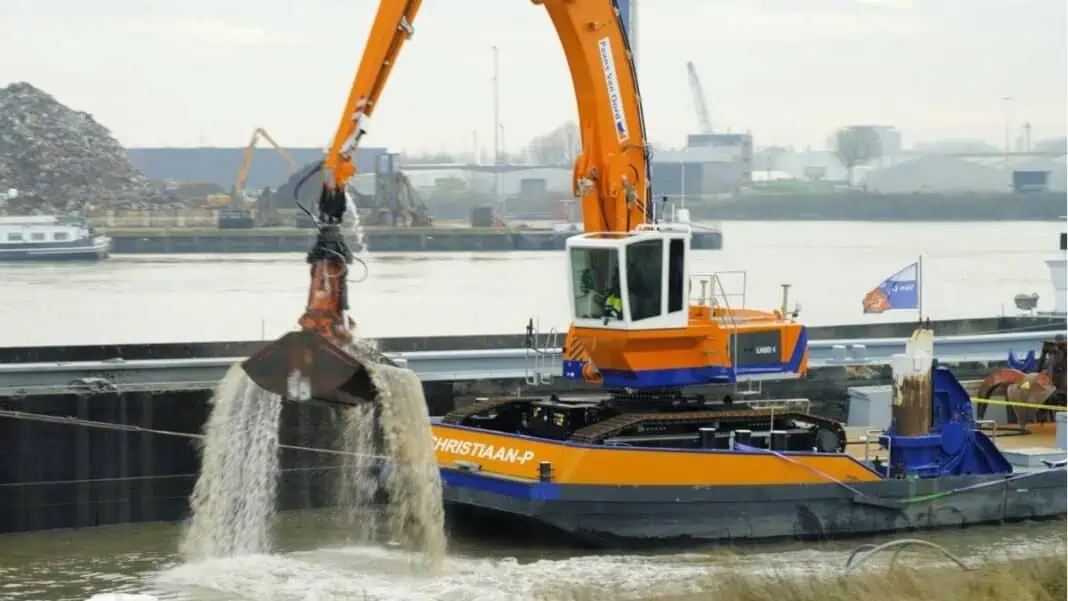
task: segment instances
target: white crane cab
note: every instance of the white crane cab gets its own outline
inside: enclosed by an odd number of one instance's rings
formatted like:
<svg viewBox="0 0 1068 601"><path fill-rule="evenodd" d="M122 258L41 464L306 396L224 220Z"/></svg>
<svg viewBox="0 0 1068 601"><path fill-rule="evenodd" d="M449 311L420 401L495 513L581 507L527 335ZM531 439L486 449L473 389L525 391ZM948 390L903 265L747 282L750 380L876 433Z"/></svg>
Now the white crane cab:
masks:
<svg viewBox="0 0 1068 601"><path fill-rule="evenodd" d="M691 232L689 224L644 224L632 232L585 233L567 238L568 285L572 322L576 327L630 331L647 330L684 329L688 323L688 259L691 243Z"/></svg>

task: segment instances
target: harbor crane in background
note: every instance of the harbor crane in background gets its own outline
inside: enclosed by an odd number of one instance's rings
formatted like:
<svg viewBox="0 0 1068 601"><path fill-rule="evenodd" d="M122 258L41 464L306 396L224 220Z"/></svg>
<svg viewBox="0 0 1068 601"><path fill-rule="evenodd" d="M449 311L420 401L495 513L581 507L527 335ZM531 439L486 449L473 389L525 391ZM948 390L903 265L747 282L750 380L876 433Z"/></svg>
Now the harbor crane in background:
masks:
<svg viewBox="0 0 1068 601"><path fill-rule="evenodd" d="M231 194L236 201L242 199L247 181L251 164L259 138L264 139L275 148L289 167L291 173L295 173L301 167L295 158L285 149L281 146L262 128L256 128L244 152L242 162L239 166Z"/></svg>
<svg viewBox="0 0 1068 601"><path fill-rule="evenodd" d="M687 61L687 68L690 88L699 127L701 133L709 134L713 133L713 131L703 90L695 65L692 61Z"/></svg>
<svg viewBox="0 0 1068 601"><path fill-rule="evenodd" d="M251 165L258 142L261 138L265 140L275 148L287 164L292 174L301 167L294 157L271 137L263 128L257 127L245 149L242 159L237 171L234 183L229 194L216 194L208 197L208 205L212 207L221 207L219 215L219 228L246 228L256 226L258 216L259 225L278 224L277 209L274 205L273 196L269 191L264 191L257 200L257 217L253 216L245 196L245 189Z"/></svg>
<svg viewBox="0 0 1068 601"><path fill-rule="evenodd" d="M234 183L229 194L215 194L208 197L208 206L239 205L244 203L244 191L247 181L251 165L259 139L262 138L272 145L279 153L287 164L291 173L295 173L301 166L287 150L282 147L262 128L256 128L243 153L242 160L237 170Z"/></svg>

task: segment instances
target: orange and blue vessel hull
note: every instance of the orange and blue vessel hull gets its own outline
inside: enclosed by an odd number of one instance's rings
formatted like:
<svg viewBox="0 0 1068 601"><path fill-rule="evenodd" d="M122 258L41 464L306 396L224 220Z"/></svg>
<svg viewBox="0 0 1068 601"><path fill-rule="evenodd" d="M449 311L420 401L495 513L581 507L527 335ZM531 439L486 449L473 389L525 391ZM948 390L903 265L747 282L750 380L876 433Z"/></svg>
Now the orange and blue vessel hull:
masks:
<svg viewBox="0 0 1068 601"><path fill-rule="evenodd" d="M744 452L721 450L683 450L613 447L541 439L437 422L432 425L447 511L455 523L479 529L518 533L517 528L604 547L623 547L692 542L759 540L786 538L826 538L1061 516L1065 515L1065 471L1061 469L1034 474L959 476L915 480L885 479L858 460L846 454Z"/></svg>

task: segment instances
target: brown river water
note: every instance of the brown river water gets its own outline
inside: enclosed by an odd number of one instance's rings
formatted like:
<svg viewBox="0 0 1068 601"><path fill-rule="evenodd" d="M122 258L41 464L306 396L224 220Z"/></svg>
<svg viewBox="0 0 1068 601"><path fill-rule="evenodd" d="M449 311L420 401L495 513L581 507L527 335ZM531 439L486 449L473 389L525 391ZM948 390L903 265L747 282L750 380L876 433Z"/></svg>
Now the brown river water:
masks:
<svg viewBox="0 0 1068 601"><path fill-rule="evenodd" d="M889 311L881 315L863 315L861 301L867 291L924 254L924 312L934 320L1014 314L1014 295L1039 293L1039 309L1052 308L1053 292L1046 260L1059 257L1056 244L1064 223L996 223L724 222L725 248L719 251L694 251L692 275L731 271L723 277L723 287L752 308L780 307L783 284L790 284L790 305L802 303L800 319L811 326L913 321L914 311ZM274 339L293 328L307 298L307 268L302 253L242 255L117 255L100 264L0 264L0 346ZM542 330L566 330L568 319L565 254L561 252L378 254L367 256L369 279L351 286L352 313L362 337L378 337L521 333L530 318L538 319ZM39 315L43 307L50 308L47 319L26 320L27 315ZM352 280L362 277L360 266L353 266Z"/></svg>
<svg viewBox="0 0 1068 601"><path fill-rule="evenodd" d="M697 592L713 588L716 574L728 570L756 573L772 571L797 574L840 571L857 544L888 539L703 548L645 554L593 554L564 549L522 545L507 541L451 537L449 554L442 572L433 577L417 571L409 554L388 546L364 547L348 544L340 511L313 511L282 514L274 528L277 553L182 563L177 552L182 528L172 524L134 525L0 536L0 598L4 601L82 601L96 594L146 595L128 600L211 601L514 601L583 599L625 600L672 593ZM967 561L1065 553L1065 525L1062 520L1001 526L986 526L913 535L940 544ZM909 551L904 560L927 562L938 558L924 551ZM885 566L886 559L878 559L874 567ZM110 595L98 599L121 599Z"/></svg>

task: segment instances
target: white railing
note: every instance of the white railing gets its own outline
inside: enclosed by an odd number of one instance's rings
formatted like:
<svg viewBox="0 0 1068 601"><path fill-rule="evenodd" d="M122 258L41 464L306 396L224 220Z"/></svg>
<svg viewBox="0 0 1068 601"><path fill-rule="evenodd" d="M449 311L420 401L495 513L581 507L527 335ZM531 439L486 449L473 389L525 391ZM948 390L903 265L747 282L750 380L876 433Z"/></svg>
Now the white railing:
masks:
<svg viewBox="0 0 1068 601"><path fill-rule="evenodd" d="M555 375L562 372L562 355L560 351L558 331L554 328L544 335L540 334L539 322L532 320L528 326L525 363L524 370L524 380L527 385L534 386L547 384L551 383Z"/></svg>
<svg viewBox="0 0 1068 601"><path fill-rule="evenodd" d="M747 272L743 270L718 271L710 274L696 274L690 276L690 303L695 304L716 307L733 308L743 309L747 307Z"/></svg>
<svg viewBox="0 0 1068 601"><path fill-rule="evenodd" d="M747 308L747 272L743 270L733 270L712 273L707 275L702 274L690 276L690 301L699 305L713 307L723 307L727 311L726 316L723 320L732 330L736 330L739 318L732 313L732 304L737 304L739 309ZM756 394L760 392L760 383L756 382L756 389L751 381L748 390L743 391L737 388L737 352L736 345L731 344L728 350L731 356L732 379L735 380L734 389L735 394ZM737 291L733 286L729 292L723 281L725 277L732 279L734 283L740 285L741 290ZM693 284L696 279L698 285L697 298L694 298Z"/></svg>

